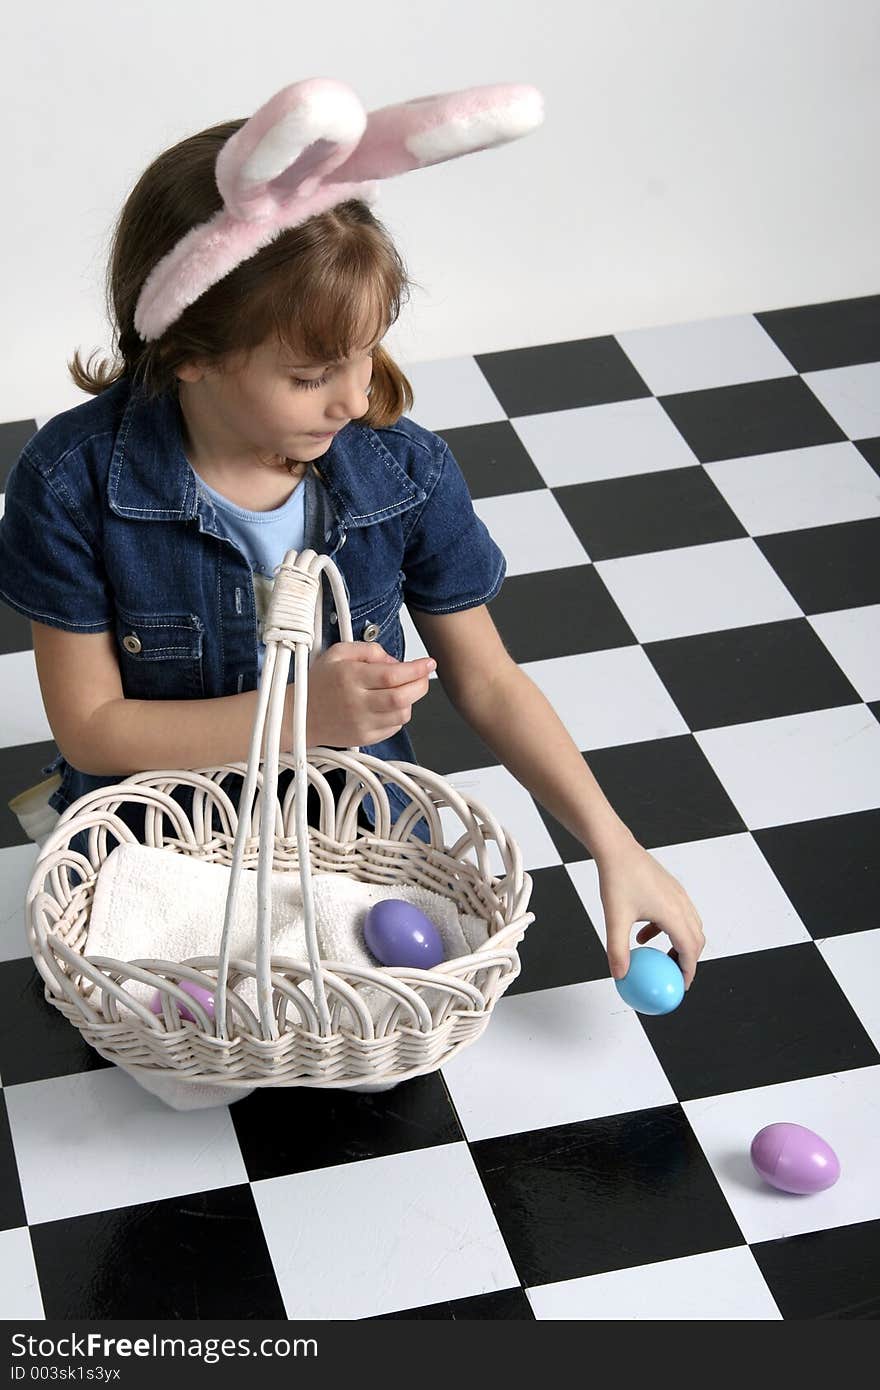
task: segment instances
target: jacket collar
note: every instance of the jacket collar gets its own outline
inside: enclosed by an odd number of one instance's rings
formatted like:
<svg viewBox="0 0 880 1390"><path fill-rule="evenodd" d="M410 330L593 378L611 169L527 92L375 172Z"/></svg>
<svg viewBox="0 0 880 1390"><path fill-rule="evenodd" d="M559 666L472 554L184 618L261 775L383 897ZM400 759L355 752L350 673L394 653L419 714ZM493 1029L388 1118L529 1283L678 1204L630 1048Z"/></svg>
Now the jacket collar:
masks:
<svg viewBox="0 0 880 1390"><path fill-rule="evenodd" d="M213 510L210 502L198 488L195 473L183 450L183 419L176 393L166 393L150 402L140 388L131 388L115 441L107 485L109 507L118 515L137 520L189 520L199 515L200 508ZM352 422L338 434L320 460L317 471L332 501L343 529L361 527L385 520L425 500L426 493L416 485L383 442L375 430Z"/></svg>

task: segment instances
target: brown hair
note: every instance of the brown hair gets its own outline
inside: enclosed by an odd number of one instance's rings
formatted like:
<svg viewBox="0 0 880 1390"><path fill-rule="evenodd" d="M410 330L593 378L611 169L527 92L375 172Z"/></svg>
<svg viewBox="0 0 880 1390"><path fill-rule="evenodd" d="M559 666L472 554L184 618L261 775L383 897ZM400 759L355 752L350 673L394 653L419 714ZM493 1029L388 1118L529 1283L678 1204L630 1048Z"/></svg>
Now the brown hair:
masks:
<svg viewBox="0 0 880 1390"><path fill-rule="evenodd" d="M176 367L199 359L223 369L224 362L249 352L272 335L301 360L322 364L343 360L382 334L396 320L412 283L391 238L363 200L353 198L290 228L211 287L153 342L144 343L134 327L134 311L140 291L152 267L194 226L209 220L223 205L213 172L220 147L245 123L243 119L219 124L185 139L158 156L142 174L125 202L113 232L106 279L107 309L114 331L114 360L83 366L77 349L67 366L76 385L96 395L127 374L152 398L177 389ZM395 423L413 404L413 388L381 344L374 352L369 408L358 422L379 429Z"/></svg>

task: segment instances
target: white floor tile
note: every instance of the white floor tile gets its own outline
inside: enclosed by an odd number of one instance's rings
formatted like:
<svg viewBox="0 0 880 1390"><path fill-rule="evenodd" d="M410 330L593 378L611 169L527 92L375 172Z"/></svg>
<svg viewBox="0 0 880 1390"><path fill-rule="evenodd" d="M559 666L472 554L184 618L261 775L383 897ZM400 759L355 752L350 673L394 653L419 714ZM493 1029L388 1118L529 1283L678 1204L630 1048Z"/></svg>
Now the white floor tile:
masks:
<svg viewBox="0 0 880 1390"><path fill-rule="evenodd" d="M17 959L31 955L25 931L24 907L27 891L40 850L34 842L0 849L0 961Z"/></svg>
<svg viewBox="0 0 880 1390"><path fill-rule="evenodd" d="M472 355L404 365L403 369L413 388L415 403L407 417L434 432L504 420L508 418Z"/></svg>
<svg viewBox="0 0 880 1390"><path fill-rule="evenodd" d="M528 871L561 863L561 858L539 813L536 802L504 766L496 765L491 767L465 770L449 774L443 779L492 814L502 829L516 841L520 850L524 868ZM452 848L467 832L459 814L448 806L440 809L440 816L446 842ZM502 876L506 871L495 839L487 841L487 856L490 873ZM458 852L471 863L477 864L476 852L471 846Z"/></svg>
<svg viewBox="0 0 880 1390"><path fill-rule="evenodd" d="M407 607L403 605L400 611L400 618L404 640L404 660L411 661L424 657L428 654ZM430 679L436 679L435 673Z"/></svg>
<svg viewBox="0 0 880 1390"><path fill-rule="evenodd" d="M880 515L880 487L876 473L853 444L841 442L724 460L703 465L720 492L751 536L757 536L864 519Z"/></svg>
<svg viewBox="0 0 880 1390"><path fill-rule="evenodd" d="M801 609L750 537L595 562L596 569L638 640L644 642L716 631L803 616Z"/></svg>
<svg viewBox="0 0 880 1390"><path fill-rule="evenodd" d="M706 943L700 961L806 942L812 939L751 835L737 834L650 849L651 855L681 883L701 917ZM565 867L604 947L607 939L595 860L583 860ZM661 935L650 943L669 949L668 937ZM634 922L631 944L635 945L637 926Z"/></svg>
<svg viewBox="0 0 880 1390"><path fill-rule="evenodd" d="M743 314L620 332L614 335L648 387L657 396L707 389L794 375L796 370L753 315Z"/></svg>
<svg viewBox="0 0 880 1390"><path fill-rule="evenodd" d="M0 687L3 691L4 716L0 728L0 748L51 740L53 735L44 710L33 650L0 655ZM39 768L34 776L32 785L40 780Z"/></svg>
<svg viewBox="0 0 880 1390"><path fill-rule="evenodd" d="M685 1102L683 1107L744 1236L751 1244L880 1218L880 1184L876 1181L880 1160L880 1126L877 1121L880 1086L880 1065ZM815 1131L833 1148L839 1160L842 1174L835 1185L823 1192L802 1196L778 1191L762 1180L752 1168L748 1150L757 1131L775 1122L794 1122Z"/></svg>
<svg viewBox="0 0 880 1390"><path fill-rule="evenodd" d="M808 620L863 700L867 702L880 700L880 603L808 616Z"/></svg>
<svg viewBox="0 0 880 1390"><path fill-rule="evenodd" d="M674 1103L675 1096L636 1015L621 999L611 979L503 996L477 1046L466 1048L443 1067L443 1074L469 1141ZM552 932L552 922L535 928Z"/></svg>
<svg viewBox="0 0 880 1390"><path fill-rule="evenodd" d="M519 1282L467 1147L459 1142L255 1182L251 1187L289 1319L358 1319L516 1286Z"/></svg>
<svg viewBox="0 0 880 1390"><path fill-rule="evenodd" d="M542 691L557 713L579 749L604 748L688 733L688 726L644 650L638 645L621 647L521 664L521 668Z"/></svg>
<svg viewBox="0 0 880 1390"><path fill-rule="evenodd" d="M880 794L880 725L865 705L859 704L803 713L718 729L700 731L693 734L745 822L751 830L876 808Z"/></svg>
<svg viewBox="0 0 880 1390"><path fill-rule="evenodd" d="M850 440L880 437L880 361L802 374L803 380Z"/></svg>
<svg viewBox="0 0 880 1390"><path fill-rule="evenodd" d="M699 461L658 401L650 396L630 400L511 418L511 423L540 474L549 487L697 466Z"/></svg>
<svg viewBox="0 0 880 1390"><path fill-rule="evenodd" d="M508 578L516 575L583 565L589 562L589 557L555 497L548 488L477 500L474 504L475 510L506 557Z"/></svg>
<svg viewBox="0 0 880 1390"><path fill-rule="evenodd" d="M880 1050L880 926L876 929L827 938L817 943L818 948L875 1046ZM880 1108L880 1089L874 1103ZM880 923L880 909L876 917ZM878 1113L878 1127L880 1127L880 1113Z"/></svg>
<svg viewBox="0 0 880 1390"><path fill-rule="evenodd" d="M28 1227L0 1231L0 1317L7 1321L44 1320L45 1315Z"/></svg>
<svg viewBox="0 0 880 1390"><path fill-rule="evenodd" d="M116 1066L7 1088L4 1092L29 1225L246 1182L247 1174L227 1106L192 1112L174 1111L146 1091Z"/></svg>
<svg viewBox="0 0 880 1390"><path fill-rule="evenodd" d="M526 1293L538 1320L624 1320L678 1323L703 1320L781 1320L781 1314L747 1245L623 1270L531 1288Z"/></svg>

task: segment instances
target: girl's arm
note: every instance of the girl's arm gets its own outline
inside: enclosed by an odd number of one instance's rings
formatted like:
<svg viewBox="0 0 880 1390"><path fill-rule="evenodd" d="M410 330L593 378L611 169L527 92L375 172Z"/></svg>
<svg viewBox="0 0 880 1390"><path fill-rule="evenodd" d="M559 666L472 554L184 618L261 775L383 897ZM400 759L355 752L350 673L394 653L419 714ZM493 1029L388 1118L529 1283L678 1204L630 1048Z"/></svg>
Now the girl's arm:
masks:
<svg viewBox="0 0 880 1390"><path fill-rule="evenodd" d="M217 698L182 700L128 699L124 696L112 633L78 634L32 621L33 645L39 682L49 724L61 754L79 771L97 776L126 776L134 771L195 768L247 760L258 698L257 690ZM293 684L286 691L280 751L292 752ZM311 747L319 742L307 724L307 744Z"/></svg>
<svg viewBox="0 0 880 1390"><path fill-rule="evenodd" d="M630 831L610 805L578 748L542 692L509 655L485 604L456 613L435 615L411 609L411 616L426 648L438 661L437 675L455 708L512 774L597 860L604 851L614 852L620 843L633 839Z"/></svg>
<svg viewBox="0 0 880 1390"><path fill-rule="evenodd" d="M426 649L438 660L438 675L453 705L519 783L588 849L596 862L606 930L609 965L615 979L623 978L629 967L631 926L636 921L646 922L636 937L640 946L663 931L669 936L688 989L705 942L700 916L681 884L639 843L608 802L579 749L545 695L506 651L485 605L438 616L409 609Z"/></svg>

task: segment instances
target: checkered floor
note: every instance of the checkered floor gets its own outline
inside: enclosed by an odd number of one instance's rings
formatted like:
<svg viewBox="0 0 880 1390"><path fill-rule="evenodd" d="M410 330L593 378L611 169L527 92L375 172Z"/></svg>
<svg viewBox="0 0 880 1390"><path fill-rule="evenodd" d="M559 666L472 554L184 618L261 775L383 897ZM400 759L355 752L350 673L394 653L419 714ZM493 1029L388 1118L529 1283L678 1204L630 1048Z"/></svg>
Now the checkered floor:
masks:
<svg viewBox="0 0 880 1390"><path fill-rule="evenodd" d="M708 944L686 1003L668 1018L642 1018L622 1005L608 974L595 866L588 854L517 784L450 706L436 678L409 725L419 759L503 812L535 883L521 976L499 1003L485 1036L441 1071L377 1096L265 1090L227 1108L182 1114L168 1109L91 1051L44 999L23 935L21 906L37 848L23 840L5 800L36 780L55 749L42 709L26 621L2 609L0 1028L0 1299L4 1318L280 1318L683 1319L876 1318L880 1313L880 553L880 296L670 326L412 366L417 421L445 437L466 474L477 510L509 559L509 576L491 610L509 650L556 707L615 808L640 840L685 886L703 918ZM749 1167L748 1143L762 1125L793 1120L821 1132L842 1160L838 1185L813 1197L784 1196L762 1185ZM4 471L41 419L0 425ZM408 655L424 650L405 612Z"/></svg>

